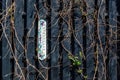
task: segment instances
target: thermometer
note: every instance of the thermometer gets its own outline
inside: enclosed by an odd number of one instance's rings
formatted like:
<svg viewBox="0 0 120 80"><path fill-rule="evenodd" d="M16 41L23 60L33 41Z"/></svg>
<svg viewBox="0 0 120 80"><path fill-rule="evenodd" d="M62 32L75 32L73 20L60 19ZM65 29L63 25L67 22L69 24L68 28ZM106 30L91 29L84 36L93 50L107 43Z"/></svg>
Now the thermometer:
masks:
<svg viewBox="0 0 120 80"><path fill-rule="evenodd" d="M46 21L42 19L40 21L39 19L38 26L38 41L37 39L38 43L37 42L38 50L38 59L43 60L46 58L47 49L46 44L47 42L46 38L47 34L46 29Z"/></svg>

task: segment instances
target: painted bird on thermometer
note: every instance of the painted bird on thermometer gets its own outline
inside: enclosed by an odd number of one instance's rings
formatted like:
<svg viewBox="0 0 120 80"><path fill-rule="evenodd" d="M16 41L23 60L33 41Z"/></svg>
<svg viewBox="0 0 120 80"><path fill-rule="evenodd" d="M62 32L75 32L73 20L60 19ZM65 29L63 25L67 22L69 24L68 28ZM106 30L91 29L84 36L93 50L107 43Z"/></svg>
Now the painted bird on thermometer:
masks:
<svg viewBox="0 0 120 80"><path fill-rule="evenodd" d="M47 36L46 25L46 21L42 19L40 21L39 19L38 26L38 41L37 39L38 43L37 41L38 51L38 57L40 60L44 60L46 58L47 50L47 45L46 47L47 43L46 36Z"/></svg>

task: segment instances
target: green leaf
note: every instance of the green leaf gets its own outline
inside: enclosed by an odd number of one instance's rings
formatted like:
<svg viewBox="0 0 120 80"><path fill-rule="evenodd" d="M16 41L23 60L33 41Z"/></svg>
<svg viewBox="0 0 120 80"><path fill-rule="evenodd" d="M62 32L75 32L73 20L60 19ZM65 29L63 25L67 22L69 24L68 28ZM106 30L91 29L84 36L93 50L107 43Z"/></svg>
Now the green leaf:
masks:
<svg viewBox="0 0 120 80"><path fill-rule="evenodd" d="M78 57L76 56L73 58L78 59Z"/></svg>
<svg viewBox="0 0 120 80"><path fill-rule="evenodd" d="M81 51L80 50L79 54L82 59L83 57L83 55Z"/></svg>
<svg viewBox="0 0 120 80"><path fill-rule="evenodd" d="M81 69L77 70L77 72L81 74L83 71L84 70Z"/></svg>
<svg viewBox="0 0 120 80"><path fill-rule="evenodd" d="M76 62L76 59L73 63L74 66L80 66L81 64L81 62L77 60Z"/></svg>
<svg viewBox="0 0 120 80"><path fill-rule="evenodd" d="M77 66L80 66L81 64L81 62L79 61L77 61Z"/></svg>
<svg viewBox="0 0 120 80"><path fill-rule="evenodd" d="M83 77L85 78L86 79L87 79L87 75Z"/></svg>
<svg viewBox="0 0 120 80"><path fill-rule="evenodd" d="M74 62L75 61L74 57L73 57L70 55L67 57Z"/></svg>

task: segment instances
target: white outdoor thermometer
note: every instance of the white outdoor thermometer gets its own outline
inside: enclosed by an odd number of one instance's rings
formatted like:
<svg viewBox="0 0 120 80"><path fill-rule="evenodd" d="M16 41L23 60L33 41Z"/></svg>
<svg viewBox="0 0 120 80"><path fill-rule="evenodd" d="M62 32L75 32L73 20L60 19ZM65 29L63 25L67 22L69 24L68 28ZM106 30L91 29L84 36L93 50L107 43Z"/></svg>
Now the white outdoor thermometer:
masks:
<svg viewBox="0 0 120 80"><path fill-rule="evenodd" d="M40 60L44 60L46 57L47 49L46 45L47 41L46 38L47 34L46 27L46 21L42 19L40 21L39 19L38 26L38 45L37 43L38 47L38 57Z"/></svg>

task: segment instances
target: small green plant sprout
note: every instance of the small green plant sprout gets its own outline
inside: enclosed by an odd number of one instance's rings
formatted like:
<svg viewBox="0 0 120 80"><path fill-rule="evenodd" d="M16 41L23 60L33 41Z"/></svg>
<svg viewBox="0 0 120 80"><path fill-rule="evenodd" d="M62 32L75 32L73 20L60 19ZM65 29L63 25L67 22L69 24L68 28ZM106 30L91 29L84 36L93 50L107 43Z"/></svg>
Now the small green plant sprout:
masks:
<svg viewBox="0 0 120 80"><path fill-rule="evenodd" d="M69 54L68 57L71 61L73 66L80 66L81 64L81 62L78 57L71 54Z"/></svg>
<svg viewBox="0 0 120 80"><path fill-rule="evenodd" d="M79 67L82 65L82 60L84 56L82 52L80 50L79 55L80 56L76 56L70 53L68 55L69 60L71 60L72 65L75 69L78 74L82 74L80 75L85 79L87 79L87 76L83 74L83 70Z"/></svg>

